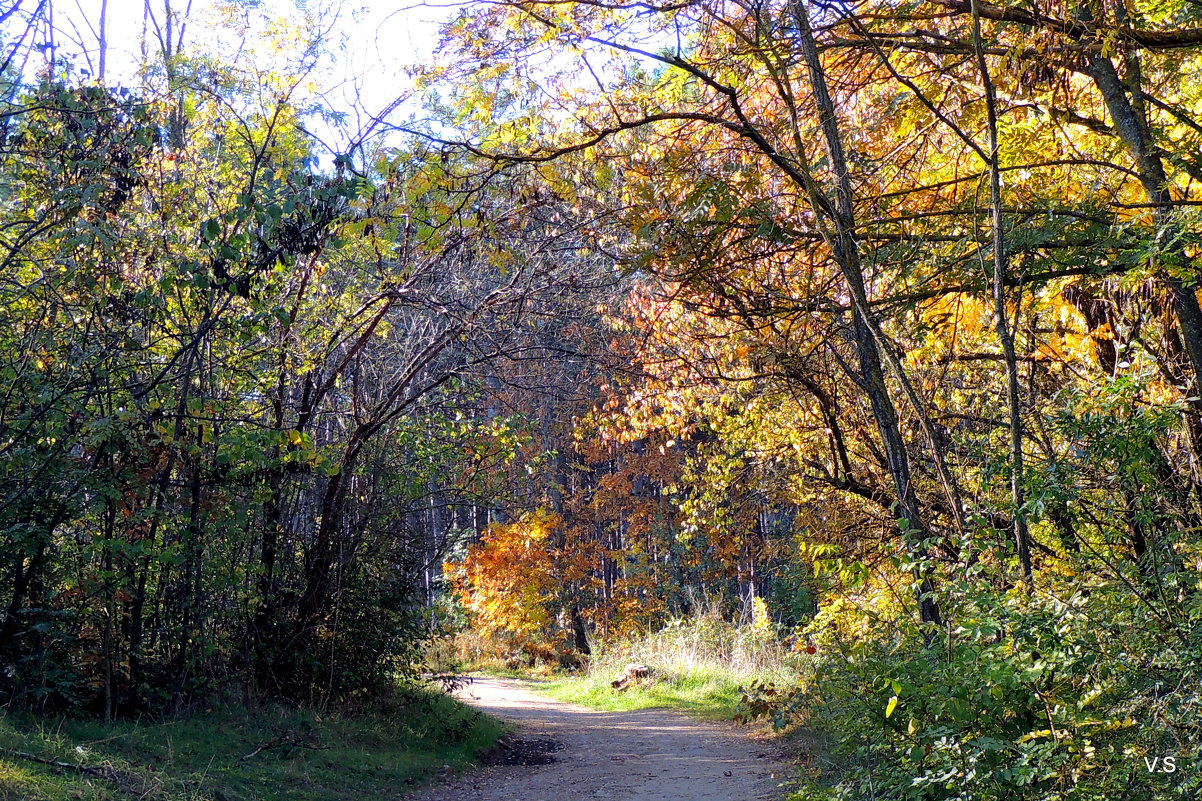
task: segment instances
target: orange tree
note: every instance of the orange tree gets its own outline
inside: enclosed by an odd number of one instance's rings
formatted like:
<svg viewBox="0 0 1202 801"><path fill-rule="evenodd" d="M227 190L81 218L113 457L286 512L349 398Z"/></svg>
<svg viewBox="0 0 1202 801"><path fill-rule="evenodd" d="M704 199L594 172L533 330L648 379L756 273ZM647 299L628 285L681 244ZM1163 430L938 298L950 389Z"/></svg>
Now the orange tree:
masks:
<svg viewBox="0 0 1202 801"><path fill-rule="evenodd" d="M524 514L517 522L495 524L489 527L479 541L468 548L466 556L460 561L445 562L442 569L458 599L471 614L474 622L486 637L509 636L520 648L529 648L542 643L555 618L556 602L561 588L552 541L553 532L562 523L558 516L543 509Z"/></svg>

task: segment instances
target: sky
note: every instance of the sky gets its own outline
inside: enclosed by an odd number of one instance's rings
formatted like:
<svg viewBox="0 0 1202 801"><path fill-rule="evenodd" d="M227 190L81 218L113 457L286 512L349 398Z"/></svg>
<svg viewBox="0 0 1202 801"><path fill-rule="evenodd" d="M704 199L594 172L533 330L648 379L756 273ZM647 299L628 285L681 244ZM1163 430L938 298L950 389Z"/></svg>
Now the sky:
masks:
<svg viewBox="0 0 1202 801"><path fill-rule="evenodd" d="M323 42L330 54L314 76L324 106L348 115L346 127L354 132L400 97L412 85L405 69L432 58L437 44L439 23L455 14L455 3L415 3L404 0L261 0L243 3L242 17L256 30L261 30L271 18L296 21L304 10L320 18L327 34ZM107 0L107 33L106 82L110 85L133 84L141 56L144 22L144 0ZM99 33L102 0L54 0L56 37L60 54L70 55L79 68L94 75L98 71ZM180 16L187 14L185 48L204 48L213 44L214 21L236 6L228 0L190 0L161 0L149 0L154 20L164 27L166 3ZM336 149L349 134L332 125L315 121L313 133ZM221 41L217 48L222 55L239 53L240 41Z"/></svg>
<svg viewBox="0 0 1202 801"><path fill-rule="evenodd" d="M105 82L110 86L139 84L136 72L142 62L141 43L149 37L151 53L156 50L154 29L165 30L166 8L171 8L177 18L186 18L185 52L214 54L223 62L245 69L254 64L277 67L280 74L294 75L298 71L284 67L280 53L297 52L297 48L265 49L274 32L285 41L299 42L297 22L309 15L322 31L323 62L313 74L307 97L292 100L317 104L344 117L340 122L316 115L309 115L305 126L321 145L316 151L319 163L328 168L338 154L347 153L374 119L391 108L390 120L421 113L418 100L402 100L414 84L406 70L420 63L430 63L436 56L440 25L473 0L107 0L107 59ZM104 0L52 0L58 55L67 57L81 71L94 76L98 70L100 18ZM606 74L606 58L615 54L604 50L589 66ZM650 48L671 31L651 34L642 43ZM668 46L677 39L669 36L660 43ZM39 0L20 0L34 7ZM555 58L575 59L566 52ZM241 24L244 35L233 33ZM144 12L147 3L151 11L149 19ZM581 71L580 80L590 81Z"/></svg>

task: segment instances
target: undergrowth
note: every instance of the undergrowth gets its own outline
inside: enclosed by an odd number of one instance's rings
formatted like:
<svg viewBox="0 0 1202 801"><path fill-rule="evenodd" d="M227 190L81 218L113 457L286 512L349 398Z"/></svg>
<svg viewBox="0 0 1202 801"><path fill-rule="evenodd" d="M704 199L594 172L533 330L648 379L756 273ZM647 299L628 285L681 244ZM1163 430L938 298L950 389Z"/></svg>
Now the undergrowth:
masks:
<svg viewBox="0 0 1202 801"><path fill-rule="evenodd" d="M438 675L458 675L478 673L509 678L544 677L577 667L581 664L580 655L571 652L558 643L552 646L539 646L533 643L518 644L512 639L500 634L489 636L473 628L465 628L451 635L435 638L428 643L424 653L425 664L428 671Z"/></svg>
<svg viewBox="0 0 1202 801"><path fill-rule="evenodd" d="M751 700L754 710L781 723L808 725L831 743L831 759L820 770L802 774L803 787L790 801L1111 801L1177 801L1202 793L1199 666L1202 662L1202 606L1195 591L1180 620L1143 621L1125 589L1086 577L1076 592L970 591L944 604L957 621L938 637L926 636L904 618L888 619L848 606L826 609L809 627L817 653L805 657L812 679L791 688L778 687Z"/></svg>

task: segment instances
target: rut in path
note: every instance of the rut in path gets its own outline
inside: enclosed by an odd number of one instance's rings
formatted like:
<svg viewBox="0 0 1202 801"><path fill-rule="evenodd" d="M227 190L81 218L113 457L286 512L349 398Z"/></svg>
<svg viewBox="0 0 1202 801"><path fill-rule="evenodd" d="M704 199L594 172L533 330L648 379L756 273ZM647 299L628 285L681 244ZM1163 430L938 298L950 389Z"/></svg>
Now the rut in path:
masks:
<svg viewBox="0 0 1202 801"><path fill-rule="evenodd" d="M777 801L785 795L781 786L794 772L770 744L757 740L744 730L694 720L677 713L659 710L624 712L598 712L532 694L527 683L503 679L476 679L461 690L460 697L485 711L519 725L518 737L538 743L553 741L558 749L551 764L494 766L472 771L441 786L423 792L405 801L712 801Z"/></svg>

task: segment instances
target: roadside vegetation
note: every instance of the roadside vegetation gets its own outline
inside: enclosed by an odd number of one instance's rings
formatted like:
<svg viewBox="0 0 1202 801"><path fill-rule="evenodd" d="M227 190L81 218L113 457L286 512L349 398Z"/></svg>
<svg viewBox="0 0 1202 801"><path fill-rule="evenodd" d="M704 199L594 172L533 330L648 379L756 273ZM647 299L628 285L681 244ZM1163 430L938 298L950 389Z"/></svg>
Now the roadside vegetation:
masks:
<svg viewBox="0 0 1202 801"><path fill-rule="evenodd" d="M392 798L468 765L503 733L501 725L432 688L410 688L373 713L320 712L270 705L247 711L230 702L158 722L122 721L109 726L93 719L34 716L19 713L0 715L0 798L4 801L125 801L134 798L150 801L352 801Z"/></svg>
<svg viewBox="0 0 1202 801"><path fill-rule="evenodd" d="M606 710L627 710L647 708L671 708L712 720L732 720L746 711L742 702L745 693L755 685L775 684L789 687L801 679L799 659L767 626L734 625L712 612L690 618L670 620L662 630L597 647L585 669L565 677L554 677L538 689L560 700ZM651 675L630 681L624 689L615 689L611 683L621 678L630 664L648 666Z"/></svg>

